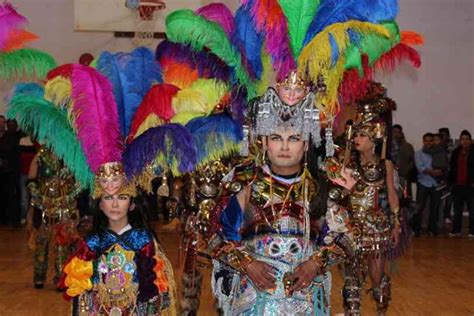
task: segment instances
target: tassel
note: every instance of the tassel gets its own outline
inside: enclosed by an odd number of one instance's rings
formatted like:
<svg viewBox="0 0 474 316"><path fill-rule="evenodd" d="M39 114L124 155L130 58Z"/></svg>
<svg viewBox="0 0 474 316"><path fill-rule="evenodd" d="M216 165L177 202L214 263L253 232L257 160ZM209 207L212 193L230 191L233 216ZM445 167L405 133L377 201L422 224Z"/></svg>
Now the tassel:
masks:
<svg viewBox="0 0 474 316"><path fill-rule="evenodd" d="M168 184L167 178L166 173L167 175L167 170L163 171L162 182L160 186L157 190L157 196L164 197L169 197L170 191Z"/></svg>
<svg viewBox="0 0 474 316"><path fill-rule="evenodd" d="M243 125L242 127L243 131L243 139L241 143L240 144L240 150L239 152L240 156L245 157L247 157L249 154L249 128L247 125Z"/></svg>
<svg viewBox="0 0 474 316"><path fill-rule="evenodd" d="M327 127L325 131L326 145L326 157L332 157L334 154L334 144L332 136L332 129L331 127Z"/></svg>

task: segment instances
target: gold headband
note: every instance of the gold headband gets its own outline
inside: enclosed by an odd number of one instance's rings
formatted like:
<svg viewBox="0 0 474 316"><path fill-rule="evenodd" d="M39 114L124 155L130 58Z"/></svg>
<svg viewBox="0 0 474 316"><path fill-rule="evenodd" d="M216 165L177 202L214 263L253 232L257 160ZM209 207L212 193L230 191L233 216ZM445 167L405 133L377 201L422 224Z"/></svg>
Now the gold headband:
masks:
<svg viewBox="0 0 474 316"><path fill-rule="evenodd" d="M361 133L367 135L371 140L372 141L383 139L385 135L386 127L385 123L379 122L376 122L372 123L366 123L354 126L354 134L359 133Z"/></svg>
<svg viewBox="0 0 474 316"><path fill-rule="evenodd" d="M277 83L276 85L277 87L286 86L293 86L300 87L304 88L308 86L307 82L303 80L303 79L299 77L296 71L292 71L284 80Z"/></svg>
<svg viewBox="0 0 474 316"><path fill-rule="evenodd" d="M102 165L100 167L96 174L97 179L98 178L111 178L117 176L125 176L125 174L122 163L120 162L110 162Z"/></svg>
<svg viewBox="0 0 474 316"><path fill-rule="evenodd" d="M97 172L95 177L94 190L92 194L93 198L99 198L104 195L111 193L105 191L102 185L101 180L110 180L114 177L121 177L122 183L121 187L114 194L124 195L129 195L135 197L137 194L136 186L132 183L127 183L125 173L121 162L110 162L102 165Z"/></svg>

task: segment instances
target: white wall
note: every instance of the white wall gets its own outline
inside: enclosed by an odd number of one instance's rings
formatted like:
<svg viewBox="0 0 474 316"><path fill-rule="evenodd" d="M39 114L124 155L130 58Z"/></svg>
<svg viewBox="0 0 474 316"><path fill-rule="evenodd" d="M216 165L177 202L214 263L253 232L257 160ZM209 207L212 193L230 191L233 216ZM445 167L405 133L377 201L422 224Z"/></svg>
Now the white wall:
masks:
<svg viewBox="0 0 474 316"><path fill-rule="evenodd" d="M413 29L423 34L426 40L425 46L420 49L422 57L422 68L416 71L407 67L402 67L389 77L380 79L387 86L390 97L397 101L399 110L395 113L394 121L403 125L408 140L418 148L421 143L421 135L427 131L433 131L442 126L450 127L452 135L457 137L462 129L466 128L474 134L474 28L473 24L474 8L474 0L400 0L400 15L398 19L401 29ZM31 46L48 51L53 54L59 63L75 62L82 53L87 52L97 55L103 50L119 51L133 48L130 39L116 39L111 33L73 32L73 0L10 0L30 21L29 29L39 35L40 39ZM234 10L237 5L237 0L224 0ZM6 91L9 85L1 82L0 95ZM204 5L212 1L201 0ZM3 106L0 106L0 112L4 112Z"/></svg>

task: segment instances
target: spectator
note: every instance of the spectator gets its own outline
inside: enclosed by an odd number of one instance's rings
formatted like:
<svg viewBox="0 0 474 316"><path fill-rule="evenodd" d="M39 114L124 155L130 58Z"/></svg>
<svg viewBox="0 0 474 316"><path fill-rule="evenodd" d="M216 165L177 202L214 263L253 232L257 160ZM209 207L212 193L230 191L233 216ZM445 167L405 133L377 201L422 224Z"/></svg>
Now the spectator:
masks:
<svg viewBox="0 0 474 316"><path fill-rule="evenodd" d="M401 125L395 124L392 129L392 137L393 135L391 153L392 161L398 171L400 179L400 184L403 189L406 189L406 193L404 197L412 197L411 186L412 182L416 181L415 177L413 177L413 173L417 173L416 172L414 157L414 149L412 145L406 141L404 133Z"/></svg>
<svg viewBox="0 0 474 316"><path fill-rule="evenodd" d="M428 200L430 201L429 227L428 227L430 234L436 236L438 233L438 221L441 192L437 190L438 183L435 178L442 176L442 171L438 169L433 169L432 164L432 158L431 154L433 146L433 133L427 133L423 135L423 148L415 153L415 162L418 173L417 180L417 211L413 219L413 228L416 237L421 235L421 227L422 215Z"/></svg>
<svg viewBox="0 0 474 316"><path fill-rule="evenodd" d="M469 238L474 238L474 147L471 135L467 130L463 130L460 135L460 144L453 152L450 162L449 182L453 185L453 195L454 209L453 228L450 237L460 236L462 225L462 214L464 205L466 204L469 214Z"/></svg>
<svg viewBox="0 0 474 316"><path fill-rule="evenodd" d="M442 139L440 134L433 134L433 146L430 151L432 156L432 169L438 169L442 171L442 175L436 178L439 185L445 185L446 181L449 164L448 153L443 143L442 144Z"/></svg>
<svg viewBox="0 0 474 316"><path fill-rule="evenodd" d="M20 176L18 179L19 183L20 195L21 224L26 224L26 219L27 211L29 204L29 191L27 187L27 183L28 175L31 163L36 153L36 148L29 136L25 136L20 139L19 147L20 149Z"/></svg>
<svg viewBox="0 0 474 316"><path fill-rule="evenodd" d="M445 224L452 224L451 217L451 211L453 203L452 190L451 186L448 185L445 196L442 200L444 205L442 207ZM448 161L450 161L452 153L454 149L454 142L450 135L450 131L448 127L444 127L437 130L441 136L442 142L446 150L448 158ZM448 173L451 172L448 167Z"/></svg>
<svg viewBox="0 0 474 316"><path fill-rule="evenodd" d="M15 120L7 120L6 123L7 128L4 132L4 127L0 127L0 130L3 130L0 137L0 158L1 162L0 173L0 195L3 207L2 218L3 222L13 226L20 226L20 220L19 195L17 182L20 174L19 141L21 133L17 130L18 126ZM0 115L0 126L5 125L5 117Z"/></svg>

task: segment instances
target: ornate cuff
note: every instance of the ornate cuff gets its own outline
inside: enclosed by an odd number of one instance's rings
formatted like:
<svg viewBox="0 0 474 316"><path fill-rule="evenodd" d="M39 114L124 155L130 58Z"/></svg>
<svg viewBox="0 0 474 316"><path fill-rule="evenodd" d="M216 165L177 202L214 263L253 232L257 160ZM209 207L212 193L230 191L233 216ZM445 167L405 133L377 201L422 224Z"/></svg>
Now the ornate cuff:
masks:
<svg viewBox="0 0 474 316"><path fill-rule="evenodd" d="M237 249L235 244L230 242L226 242L213 256L215 258L220 257L223 255L230 266L242 273L246 273L247 268L254 260L247 252Z"/></svg>
<svg viewBox="0 0 474 316"><path fill-rule="evenodd" d="M392 224L394 228L399 227L400 227L400 218L399 207L395 208L396 209L391 210L392 214Z"/></svg>

